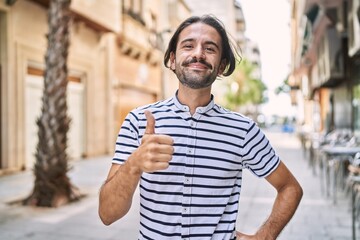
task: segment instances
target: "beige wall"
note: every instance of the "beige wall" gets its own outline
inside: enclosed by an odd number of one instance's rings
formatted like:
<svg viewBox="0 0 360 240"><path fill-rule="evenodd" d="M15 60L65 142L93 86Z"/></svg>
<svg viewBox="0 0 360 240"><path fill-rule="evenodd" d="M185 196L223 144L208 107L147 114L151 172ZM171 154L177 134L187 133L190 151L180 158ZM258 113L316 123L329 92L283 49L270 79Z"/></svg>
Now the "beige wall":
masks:
<svg viewBox="0 0 360 240"><path fill-rule="evenodd" d="M94 22L107 28L113 32L117 33L121 32L121 13L122 8L121 1L117 0L106 0L106 3L104 3L104 0L71 0L71 10Z"/></svg>
<svg viewBox="0 0 360 240"><path fill-rule="evenodd" d="M69 51L68 62L69 75L80 80L83 91L83 137L84 155L88 157L105 154L113 154L115 141L121 123L126 114L133 108L162 99L166 93L167 97L173 95L178 83L174 74L163 66L163 52L153 47L149 41L150 28L155 17L157 23L155 28L156 32L163 35L165 44L167 44L170 34L161 32L166 29L174 30L181 21L190 15L187 7L182 0L163 1L165 0L144 1L143 12L144 26L133 22L132 27L126 26L129 31L124 31L126 22L121 10L121 0L73 0L71 8L77 15L71 29L71 43ZM5 5L5 0L0 0L0 9L5 17L1 17L0 26L5 25L6 36L0 34L1 43L0 54L2 67L1 118L1 162L0 173L4 171L19 170L26 164L26 109L26 80L28 76L28 68L44 71L45 66L44 57L47 46L46 34L48 30L47 19L47 9L29 0L19 0L12 6ZM169 15L169 8L174 6L178 9L176 17ZM131 48L132 54L126 53L127 48ZM163 82L163 78L167 83L166 88Z"/></svg>
<svg viewBox="0 0 360 240"><path fill-rule="evenodd" d="M26 130L25 115L25 94L27 70L29 67L44 70L45 66L44 57L47 45L46 35L47 31L47 13L46 9L30 1L19 0L10 8L5 8L7 16L7 44L6 60L3 66L6 70L4 76L4 91L2 95L3 110L2 129L8 129L2 133L2 168L7 170L23 168L26 162L25 156L26 142L25 134ZM110 91L108 87L107 44L104 36L88 27L80 22L75 22L71 29L71 42L68 60L69 75L79 78L84 86L84 117L84 156L91 156L108 153L110 149L110 127L107 118L111 116L108 96Z"/></svg>

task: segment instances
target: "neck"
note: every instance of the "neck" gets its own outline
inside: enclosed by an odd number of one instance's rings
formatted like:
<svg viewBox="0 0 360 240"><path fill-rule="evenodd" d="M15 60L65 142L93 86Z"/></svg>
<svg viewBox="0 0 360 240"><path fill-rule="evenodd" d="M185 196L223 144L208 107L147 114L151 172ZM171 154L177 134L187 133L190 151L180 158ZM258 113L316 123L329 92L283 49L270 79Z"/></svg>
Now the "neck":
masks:
<svg viewBox="0 0 360 240"><path fill-rule="evenodd" d="M209 87L201 89L192 89L184 86L180 84L179 87L178 94L178 98L181 103L188 106L190 110L192 116L195 112L197 107L202 107L208 105L211 99L211 87Z"/></svg>

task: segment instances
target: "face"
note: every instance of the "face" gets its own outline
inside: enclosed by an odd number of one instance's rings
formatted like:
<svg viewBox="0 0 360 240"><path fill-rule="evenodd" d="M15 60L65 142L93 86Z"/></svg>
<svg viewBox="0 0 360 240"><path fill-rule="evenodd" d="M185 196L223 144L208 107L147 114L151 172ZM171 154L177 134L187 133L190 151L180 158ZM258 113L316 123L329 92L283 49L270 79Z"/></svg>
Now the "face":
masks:
<svg viewBox="0 0 360 240"><path fill-rule="evenodd" d="M179 35L176 50L176 54L172 52L170 56L170 61L171 63L170 68L174 70L181 84L192 89L199 89L209 87L224 70L224 64L221 60L222 51L221 44L221 37L217 31L212 27L206 24L200 23L194 23L184 29Z"/></svg>

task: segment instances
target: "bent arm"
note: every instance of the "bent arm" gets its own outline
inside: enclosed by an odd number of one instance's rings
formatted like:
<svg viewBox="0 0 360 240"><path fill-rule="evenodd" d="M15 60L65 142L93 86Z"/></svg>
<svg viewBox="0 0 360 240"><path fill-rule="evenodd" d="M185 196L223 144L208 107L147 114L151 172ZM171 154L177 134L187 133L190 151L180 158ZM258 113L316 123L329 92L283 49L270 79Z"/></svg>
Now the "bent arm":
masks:
<svg viewBox="0 0 360 240"><path fill-rule="evenodd" d="M133 195L143 172L152 172L168 168L174 150L173 147L173 141L171 136L151 134L144 134L141 145L129 157L122 165L113 164L109 172L107 180L100 189L99 204L99 216L104 224L109 225L124 216L129 210L131 206Z"/></svg>
<svg viewBox="0 0 360 240"><path fill-rule="evenodd" d="M99 215L102 221L105 225L109 225L126 215L129 210L131 206L133 195L139 182L141 175L141 171L138 170L138 168L133 167L130 159L122 165L117 164L113 164L110 169L107 179L103 185L100 190L99 203Z"/></svg>
<svg viewBox="0 0 360 240"><path fill-rule="evenodd" d="M277 191L277 196L274 203L271 213L269 217L256 233L257 239L271 240L276 239L286 225L290 220L294 214L299 204L303 194L303 191L299 183L287 168L281 161L276 170L269 175L266 179Z"/></svg>

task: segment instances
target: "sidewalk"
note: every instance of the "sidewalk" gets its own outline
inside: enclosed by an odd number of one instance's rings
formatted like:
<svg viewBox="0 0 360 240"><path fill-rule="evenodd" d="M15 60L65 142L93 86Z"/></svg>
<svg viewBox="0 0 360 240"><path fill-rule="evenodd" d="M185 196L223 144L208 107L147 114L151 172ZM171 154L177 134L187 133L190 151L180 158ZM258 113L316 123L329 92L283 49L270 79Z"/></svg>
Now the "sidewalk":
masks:
<svg viewBox="0 0 360 240"><path fill-rule="evenodd" d="M338 202L334 206L330 197L326 198L321 191L320 176L314 176L308 162L304 157L300 147L300 143L295 135L291 135L279 132L267 132L267 135L276 151L280 157L298 180L302 186L304 193L303 198L297 211L291 221L286 227L278 239L283 240L347 240L352 239L351 228L350 196L346 199L344 194L338 194ZM250 233L254 232L263 222L270 213L272 204L276 193L270 185L266 182L253 176L249 171L244 171L243 184L240 200L240 205L239 214L237 222L237 228L242 231Z"/></svg>
<svg viewBox="0 0 360 240"><path fill-rule="evenodd" d="M10 205L6 203L24 198L32 191L33 177L31 171L7 176L0 176L0 239L9 240L31 239L42 240L93 240L97 239L110 240L128 240L137 239L139 220L138 207L139 203L138 192L135 196L132 208L126 217L110 226L104 226L100 221L97 213L99 188L106 177L110 164L110 156L96 158L71 162L74 168L69 174L73 182L87 197L78 202L57 209L33 208L16 205ZM326 199L320 191L320 180L318 176L313 176L312 172L302 154L300 144L295 136L277 132L268 132L267 135L279 155L301 184L304 190L304 197L295 216L280 236L279 240L340 240L351 239L351 227L350 202L340 195L337 205L333 205L330 199ZM249 233L254 232L270 213L271 208L275 193L271 186L264 180L255 178L249 171L244 171L243 183L237 227L241 231Z"/></svg>
<svg viewBox="0 0 360 240"><path fill-rule="evenodd" d="M101 185L106 178L111 162L111 156L104 156L102 157L72 162L73 168L70 172L69 175L74 185L80 188L82 193L87 194L87 197L78 202L73 203L56 209L44 208L35 208L6 204L26 197L31 192L33 184L33 179L32 172L30 171L9 176L0 176L0 239L7 240L21 240L25 239L44 240L94 240L102 239L106 240L125 239L137 239L139 221L138 210L137 206L139 202L138 198L134 199L134 206L126 217L110 226L106 226L101 223L97 213L98 205L98 192Z"/></svg>

